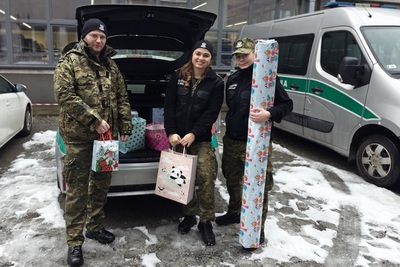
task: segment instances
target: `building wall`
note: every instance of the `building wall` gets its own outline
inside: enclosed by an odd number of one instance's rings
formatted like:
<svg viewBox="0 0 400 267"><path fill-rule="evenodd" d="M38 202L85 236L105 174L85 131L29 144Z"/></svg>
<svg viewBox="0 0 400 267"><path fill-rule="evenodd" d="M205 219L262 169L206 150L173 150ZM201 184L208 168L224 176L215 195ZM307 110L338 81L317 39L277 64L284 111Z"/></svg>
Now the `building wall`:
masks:
<svg viewBox="0 0 400 267"><path fill-rule="evenodd" d="M31 69L15 70L0 70L1 74L8 79L14 83L21 83L27 86L28 88L26 92L27 96L31 99L32 103L36 104L47 103L52 104L56 103L53 90L53 80L54 68L51 69L47 70L40 69L40 70Z"/></svg>
<svg viewBox="0 0 400 267"><path fill-rule="evenodd" d="M327 1L321 0L214 0L210 1L202 0L72 0L65 1L59 0L42 0L38 1L26 0L0 0L0 73L14 82L24 83L28 88L27 93L34 103L54 103L53 82L53 73L63 47L69 43L77 40L76 31L75 10L76 6L91 4L147 4L171 6L183 8L194 8L215 13L219 16L209 33L205 37L213 42L217 52L213 63L216 70L222 73L228 72L234 67L231 58L231 54L233 43L238 37L243 25L255 23L273 19L291 16L321 9ZM379 2L396 5L400 5L397 0L379 1L381 0L363 2Z"/></svg>

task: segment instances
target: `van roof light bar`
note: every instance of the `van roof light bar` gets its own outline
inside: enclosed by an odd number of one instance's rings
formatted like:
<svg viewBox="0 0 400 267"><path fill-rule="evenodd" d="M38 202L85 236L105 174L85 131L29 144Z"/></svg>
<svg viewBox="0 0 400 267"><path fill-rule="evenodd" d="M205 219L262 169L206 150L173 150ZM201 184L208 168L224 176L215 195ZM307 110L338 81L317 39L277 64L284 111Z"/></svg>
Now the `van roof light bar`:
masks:
<svg viewBox="0 0 400 267"><path fill-rule="evenodd" d="M379 8L383 8L398 9L396 8L398 7L389 5L377 3L363 3L345 2L328 2L322 7L327 8L346 7L352 6L369 7Z"/></svg>

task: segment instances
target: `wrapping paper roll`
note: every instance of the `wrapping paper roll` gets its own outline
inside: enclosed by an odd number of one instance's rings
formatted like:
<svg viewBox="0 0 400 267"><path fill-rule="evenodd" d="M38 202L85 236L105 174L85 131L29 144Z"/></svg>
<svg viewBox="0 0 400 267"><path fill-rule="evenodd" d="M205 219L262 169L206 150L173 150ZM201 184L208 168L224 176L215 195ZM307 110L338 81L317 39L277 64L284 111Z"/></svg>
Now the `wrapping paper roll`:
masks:
<svg viewBox="0 0 400 267"><path fill-rule="evenodd" d="M272 123L269 121L262 123L258 123L252 122L249 118L248 125L248 134L246 152L246 161L243 180L244 178L241 214L239 241L244 248L258 248L262 221L262 215L264 191L266 178L266 173L268 154L268 150L270 143L271 129ZM274 99L276 78L279 48L278 43L274 40L255 40L255 59L253 67L252 86L250 109L257 107L263 107L265 110L274 105Z"/></svg>

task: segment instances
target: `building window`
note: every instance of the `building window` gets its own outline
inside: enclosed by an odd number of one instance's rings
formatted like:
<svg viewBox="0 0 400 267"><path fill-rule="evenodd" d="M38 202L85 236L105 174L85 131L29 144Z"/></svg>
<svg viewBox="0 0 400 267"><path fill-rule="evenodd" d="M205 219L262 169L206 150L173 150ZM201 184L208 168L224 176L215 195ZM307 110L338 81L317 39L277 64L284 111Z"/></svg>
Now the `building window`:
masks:
<svg viewBox="0 0 400 267"><path fill-rule="evenodd" d="M75 19L75 7L88 4L86 0L72 0L64 1L56 0L52 0L52 8L51 17L55 19Z"/></svg>
<svg viewBox="0 0 400 267"><path fill-rule="evenodd" d="M7 48L6 37L5 24L4 22L0 22L0 64L4 64L7 63Z"/></svg>
<svg viewBox="0 0 400 267"><path fill-rule="evenodd" d="M217 0L209 1L211 0L192 0L190 4L190 8L202 11L205 11L213 13L217 15L219 15L219 1ZM217 18L214 23L212 27L212 29L217 29L218 27L218 18ZM163 1L161 1L161 4L163 4ZM184 2L189 2L187 1L186 1ZM183 6L186 7L186 6L187 5Z"/></svg>
<svg viewBox="0 0 400 267"><path fill-rule="evenodd" d="M62 26L53 26L52 29L53 36L54 62L58 61L64 49L67 45L78 41L77 38L76 27L74 26L68 26L64 25Z"/></svg>
<svg viewBox="0 0 400 267"><path fill-rule="evenodd" d="M276 6L276 0L254 0L254 6L253 10L254 10L253 14L253 18L252 22L255 23L271 20L275 19L276 18L275 14Z"/></svg>
<svg viewBox="0 0 400 267"><path fill-rule="evenodd" d="M275 0L254 0L254 9L253 7L254 12L252 12L253 16L252 21L254 23L267 21L282 18L288 17L301 14L308 12L307 6L310 2L307 0L279 0L281 1Z"/></svg>
<svg viewBox="0 0 400 267"><path fill-rule="evenodd" d="M19 64L39 64L48 63L47 38L48 34L47 29L45 25L38 25L23 23L11 23L12 33L12 37L13 59L14 63Z"/></svg>
<svg viewBox="0 0 400 267"><path fill-rule="evenodd" d="M165 6L175 7L186 8L187 6L187 1L185 0L160 0L160 5Z"/></svg>
<svg viewBox="0 0 400 267"><path fill-rule="evenodd" d="M212 66L217 66L223 68L231 68L233 62L232 59L233 43L238 37L238 33L236 32L225 32L222 34L221 43L221 50L218 50L218 32L214 31L209 31L206 35L206 39L211 42L214 48L215 54L212 61Z"/></svg>
<svg viewBox="0 0 400 267"><path fill-rule="evenodd" d="M31 1L33 0L11 0L13 1L8 1L10 2L10 6L12 19L23 19L28 20L39 19L41 20L46 19L47 1L41 0Z"/></svg>
<svg viewBox="0 0 400 267"><path fill-rule="evenodd" d="M125 4L148 5L155 5L157 0L87 0L88 3L85 4L89 4L94 5L101 4ZM183 1L178 0L179 3ZM173 2L177 2L177 1L172 1Z"/></svg>
<svg viewBox="0 0 400 267"><path fill-rule="evenodd" d="M232 0L227 2L226 12L224 12L225 27L231 29L239 30L243 27L241 26L248 24L248 15L249 1L247 0Z"/></svg>
<svg viewBox="0 0 400 267"><path fill-rule="evenodd" d="M232 28L227 27L229 19L233 20L236 16L230 13L230 9L235 9L235 3L240 5L240 13L246 20L249 13L248 0L217 0L213 1L207 0L71 0L67 1L53 0L0 0L0 65L23 65L40 64L44 67L56 64L64 47L71 42L77 41L75 13L76 7L84 5L123 4L144 5L158 5L182 8L188 8L215 13L219 16L205 38L213 39L215 54L214 67L229 69L230 67L232 44L238 37L243 22L236 25Z"/></svg>
<svg viewBox="0 0 400 267"><path fill-rule="evenodd" d="M4 19L5 14L4 1L5 0L0 0L0 19Z"/></svg>

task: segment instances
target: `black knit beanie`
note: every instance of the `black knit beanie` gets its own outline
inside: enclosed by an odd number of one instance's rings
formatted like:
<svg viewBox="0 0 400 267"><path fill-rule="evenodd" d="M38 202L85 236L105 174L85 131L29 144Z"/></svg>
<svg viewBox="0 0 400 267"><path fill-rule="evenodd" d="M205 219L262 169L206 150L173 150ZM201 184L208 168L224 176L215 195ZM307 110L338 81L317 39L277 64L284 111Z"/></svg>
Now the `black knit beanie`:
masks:
<svg viewBox="0 0 400 267"><path fill-rule="evenodd" d="M81 33L82 39L90 32L94 30L98 30L102 31L106 36L107 34L107 29L104 23L100 20L96 18L92 18L94 19L90 19L84 23L84 25L82 29L82 35Z"/></svg>
<svg viewBox="0 0 400 267"><path fill-rule="evenodd" d="M201 48L205 49L209 51L211 55L212 58L213 56L213 47L211 43L209 41L205 40L201 40L197 42L196 42L194 46L193 46L191 51L192 51L193 54L193 51L199 48Z"/></svg>

